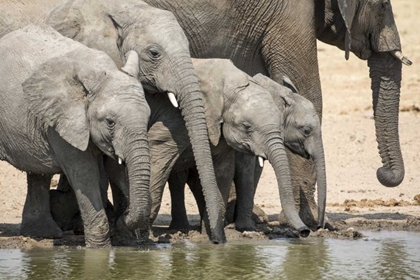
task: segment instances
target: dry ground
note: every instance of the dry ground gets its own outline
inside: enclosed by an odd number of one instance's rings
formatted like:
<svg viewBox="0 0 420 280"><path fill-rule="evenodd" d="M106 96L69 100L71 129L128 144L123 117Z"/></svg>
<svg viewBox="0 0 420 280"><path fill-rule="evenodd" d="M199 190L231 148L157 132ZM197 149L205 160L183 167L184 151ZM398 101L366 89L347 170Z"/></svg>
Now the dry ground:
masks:
<svg viewBox="0 0 420 280"><path fill-rule="evenodd" d="M376 180L376 169L381 166L375 138L370 85L367 63L351 55L350 60L346 62L343 52L334 47L319 43L319 61L324 101L323 133L327 167L328 197L328 208L329 218L337 224L348 226L353 225L358 229L390 226L395 229L419 229L420 205L420 197L416 202L415 196L420 194L420 41L420 37L413 27L420 26L420 19L417 14L420 9L420 1L408 0L394 0L392 4L403 47L403 53L413 61L411 68L404 65L400 112L400 139L406 172L404 182L396 188L385 188ZM7 228L17 229L17 225L20 221L26 192L26 175L4 162L0 162L0 223L8 224ZM275 219L281 209L275 177L271 167L267 165L265 169L256 194L256 203L269 215L270 219ZM169 223L170 203L169 195L166 191L158 223ZM192 219L196 219L198 214L192 194L187 194L188 211ZM0 224L0 232L6 228Z"/></svg>

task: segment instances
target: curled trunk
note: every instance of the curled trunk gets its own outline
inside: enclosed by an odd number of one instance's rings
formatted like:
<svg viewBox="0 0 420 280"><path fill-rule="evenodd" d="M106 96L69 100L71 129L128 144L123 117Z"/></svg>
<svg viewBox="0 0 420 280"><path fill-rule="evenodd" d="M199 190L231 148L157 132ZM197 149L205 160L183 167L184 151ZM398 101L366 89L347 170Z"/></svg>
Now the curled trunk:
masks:
<svg viewBox="0 0 420 280"><path fill-rule="evenodd" d="M150 196L149 192L150 178L150 159L148 141L146 135L126 132L124 138L126 142L124 147L129 147L123 155L128 170L129 190L129 202L128 211L117 220L119 225L122 221L131 231L138 228L143 229L147 229L150 212Z"/></svg>
<svg viewBox="0 0 420 280"><path fill-rule="evenodd" d="M375 126L379 152L382 159L383 166L377 170L377 177L381 184L387 187L393 187L397 186L403 181L404 175L404 165L400 148L398 126L399 104L401 81L401 73L402 63L387 53L373 53L368 62L370 69L371 85L373 96L373 103Z"/></svg>
<svg viewBox="0 0 420 280"><path fill-rule="evenodd" d="M299 216L298 212L295 206L290 174L288 158L287 157L284 145L282 143L282 139L278 138L274 136L269 139L266 144L268 151L267 153L268 159L272 165L275 172L278 184L281 203L285 216L288 221L294 228L298 230L300 236L305 237L309 235L310 231L302 221ZM277 135L281 135L278 132Z"/></svg>

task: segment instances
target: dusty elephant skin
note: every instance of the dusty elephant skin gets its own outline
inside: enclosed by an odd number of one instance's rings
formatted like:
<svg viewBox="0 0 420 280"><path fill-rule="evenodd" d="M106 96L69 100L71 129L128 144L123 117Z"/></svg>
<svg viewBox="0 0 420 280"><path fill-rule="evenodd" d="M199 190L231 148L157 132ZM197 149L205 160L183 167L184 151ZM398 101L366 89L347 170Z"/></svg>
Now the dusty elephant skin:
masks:
<svg viewBox="0 0 420 280"><path fill-rule="evenodd" d="M175 106L179 106L187 127L188 135L193 147L194 155L204 188L208 217L211 225L212 239L216 244L225 242L223 228L225 211L220 193L217 187L211 155L201 93L198 85L197 78L192 65L188 40L172 13L150 6L139 0L108 1L96 0L57 0L55 9L45 17L44 21L65 36L80 42L92 48L101 50L108 54L123 71L139 79L148 90L163 92L171 98ZM18 4L13 0L7 0L4 5L6 12L0 11L0 24L7 25L0 27L0 31L5 32L19 26L19 21L29 22L32 18L38 22L43 20L36 15L36 11L43 15L52 8L52 1L45 0L31 1L26 5ZM16 20L8 18L7 8L13 8L22 12ZM26 19L22 14L29 14L31 19Z"/></svg>
<svg viewBox="0 0 420 280"><path fill-rule="evenodd" d="M344 48L346 34L351 34L351 51L361 58L375 60L375 56L381 56L378 68L371 66L371 70L380 69L387 72L371 74L374 100L376 95L383 96L379 106L389 106L394 113L384 115L375 113L379 146L385 163L378 175L382 184L389 186L397 185L402 181L403 169L402 160L399 154L397 122L398 110L398 99L400 88L400 72L401 62L390 55L393 54L406 61L400 53L393 51L400 51L399 37L393 19L392 10L388 0L372 1L341 1L309 0L299 1L275 0L253 1L236 0L225 1L218 4L196 0L191 1L181 0L170 1L166 0L146 0L147 3L173 12L184 29L189 40L193 57L204 58L230 58L236 66L251 75L260 73L268 75L279 84L283 75L287 75L296 86L299 92L313 103L318 115L322 118L322 96L320 84L316 48L316 39ZM305 160L288 152L291 168L292 183L296 202L302 220L310 227L316 228L317 207L314 199L315 187L315 169L311 161ZM342 12L352 18L351 32L347 32L345 22L338 7L338 2L354 10ZM390 72L385 66L389 59L393 59L396 65ZM391 133L385 137L385 123L390 122ZM247 158L247 165L256 165L255 158ZM391 86L387 91L388 86L385 82L389 77ZM387 94L393 96L390 100L384 101ZM389 145L390 150L386 151L380 147ZM258 179L246 188L253 188ZM243 183L239 179L235 179L235 183ZM256 179L260 174L255 174Z"/></svg>
<svg viewBox="0 0 420 280"><path fill-rule="evenodd" d="M260 74L249 78L249 85L245 86L238 83L246 76L238 69L230 66L226 60L196 60L195 65L205 100L210 136L214 145L213 152L217 178L226 202L232 180L235 172L232 168L234 157L228 155L227 150L222 143L227 142L231 148L244 152L253 154L261 159L266 158L271 162L276 174L281 201L281 205L287 214L288 221L294 228L299 229L302 225L295 209L291 189L287 190L288 179L281 173L288 164L284 162L280 163L270 156L272 146L265 144L267 137L273 139L277 138L282 145L284 134L284 144L294 152L305 158L311 157L315 160L317 172L318 184L319 217L318 226L323 227L324 223L326 196L326 186L325 163L319 118L311 102L287 88L278 84L267 77ZM168 182L171 193L171 203L172 215L171 228L182 229L188 228L188 221L186 217L183 192L185 183L188 183L199 205L202 200L196 171L185 163L185 156L181 156L174 168ZM239 231L255 230L256 226L252 220L253 201L255 190L238 189L238 195L248 198L246 204L242 198L242 206L237 208L236 227ZM293 88L286 78L284 83ZM223 123L223 134L219 126ZM269 128L276 125L279 130ZM232 90L233 85L240 86ZM229 85L223 88L222 84ZM256 86L250 86L254 82Z"/></svg>
<svg viewBox="0 0 420 280"><path fill-rule="evenodd" d="M294 205L291 183L283 139L283 133L290 149L304 157L313 157L317 161L319 180L320 218L325 216L325 198L326 192L325 171L319 119L311 102L260 74L252 78L234 66L231 61L220 59L194 59L193 62L198 75L200 86L204 94L205 109L212 147L212 152L218 184L226 204L234 174L235 150L248 153L271 162L275 169L283 208L290 223L303 236L308 236L309 230L300 219ZM170 105L169 101L158 95L146 94L151 110L151 117L149 134L152 167L151 188L152 207L150 218L152 224L159 211L165 182L169 182L172 199L172 220L170 229L189 229L184 200L184 187L187 181L196 198L201 217L205 215L205 203L202 190L184 123L179 112ZM111 182L114 204L117 209L125 207L124 195L117 191L126 189L127 182L124 178L124 168L119 166L113 161L106 160L105 167ZM252 203L255 190L243 195L251 197L250 209L243 209L252 213ZM323 226L323 219L318 222ZM124 209L116 211L122 213Z"/></svg>
<svg viewBox="0 0 420 280"><path fill-rule="evenodd" d="M150 110L146 102L141 84L135 79L119 71L113 61L103 52L91 49L79 43L64 37L50 27L31 25L10 33L0 40L0 49L3 59L0 69L0 74L4 81L0 87L2 120L0 143L0 158L28 174L28 194L24 208L21 235L48 237L61 237L61 231L51 218L48 193L52 174L65 173L75 193L83 221L87 247L104 247L110 245L110 235L108 222L102 202L99 186L99 169L96 156L103 154L126 163L129 173L129 211L119 219L118 224L133 230L147 223L150 171L150 163L148 143L146 131Z"/></svg>

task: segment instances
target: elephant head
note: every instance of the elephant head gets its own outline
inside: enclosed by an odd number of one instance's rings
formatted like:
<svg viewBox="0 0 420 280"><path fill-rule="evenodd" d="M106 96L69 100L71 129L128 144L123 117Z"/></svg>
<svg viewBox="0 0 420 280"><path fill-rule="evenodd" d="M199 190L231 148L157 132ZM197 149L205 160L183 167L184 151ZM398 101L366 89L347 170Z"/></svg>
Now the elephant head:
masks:
<svg viewBox="0 0 420 280"><path fill-rule="evenodd" d="M205 118L202 96L192 62L189 50L189 43L182 29L172 13L152 7L139 0L106 1L100 0L68 0L51 13L47 22L62 34L83 43L89 47L105 51L116 63L125 72L141 81L144 87L150 91L166 93L175 107L179 106L185 121L203 187L204 193L208 207L207 211L209 215L213 241L217 243L224 242L223 221L224 213L222 197L217 187L211 155Z"/></svg>
<svg viewBox="0 0 420 280"><path fill-rule="evenodd" d="M401 83L401 70L402 64L411 65L411 61L402 54L400 40L393 14L390 0L368 0L364 1L358 0L351 1L347 0L316 0L316 14L317 36L323 42L334 45L345 51L345 56L348 60L350 50L361 59L367 60L370 68L371 85L373 96L373 104L376 133L379 151L384 166L377 170L377 178L384 186L395 187L403 181L404 175L404 165L400 148L398 126L399 102Z"/></svg>
<svg viewBox="0 0 420 280"><path fill-rule="evenodd" d="M277 177L281 202L285 214L291 225L298 230L301 235L306 237L309 233L309 229L302 222L295 207L292 189L288 160L285 148L283 124L284 110L278 107L269 91L260 85L251 77L234 66L230 60L220 59L203 60L195 59L193 61L204 97L205 107L211 143L217 145L222 134L228 145L238 151L257 156L261 165L264 159L268 159L272 165Z"/></svg>
<svg viewBox="0 0 420 280"><path fill-rule="evenodd" d="M74 147L83 151L88 150L94 153L99 150L118 161L126 163L128 171L130 187L128 212L120 218L117 224L121 229L130 228L147 227L148 222L149 206L150 157L147 136L147 126L150 114L150 109L145 99L142 86L137 80L119 71L111 59L101 51L91 50L83 46L83 50L79 48L59 57L53 57L45 62L37 69L22 84L24 93L29 105L29 115L43 128L51 127L65 140ZM102 61L97 64L89 63L91 60Z"/></svg>
<svg viewBox="0 0 420 280"><path fill-rule="evenodd" d="M261 74L258 74L253 77L257 82L271 93L274 101L278 108L284 108L284 117L283 121L284 129L284 143L291 151L305 158L314 160L315 165L318 190L318 227L323 227L325 214L326 202L326 179L325 160L320 121L316 111L312 103L301 95L297 94L297 89L287 77L283 77L283 86L275 82L271 79Z"/></svg>

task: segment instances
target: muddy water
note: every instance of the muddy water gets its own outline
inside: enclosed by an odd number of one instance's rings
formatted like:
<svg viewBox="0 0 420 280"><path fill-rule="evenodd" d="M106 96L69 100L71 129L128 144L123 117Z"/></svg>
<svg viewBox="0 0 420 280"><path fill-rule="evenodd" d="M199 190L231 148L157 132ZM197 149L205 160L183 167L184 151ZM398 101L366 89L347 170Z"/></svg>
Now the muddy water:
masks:
<svg viewBox="0 0 420 280"><path fill-rule="evenodd" d="M243 243L231 242L225 245L215 246L208 244L194 244L187 241L181 245L158 245L153 247L132 249L124 248L116 248L104 250L94 250L58 247L50 249L40 249L24 250L18 249L0 250L0 279L110 279L116 277L116 279L237 279L418 279L420 275L420 233L391 231L364 232L368 239L347 240L315 238L299 239L288 239Z"/></svg>

